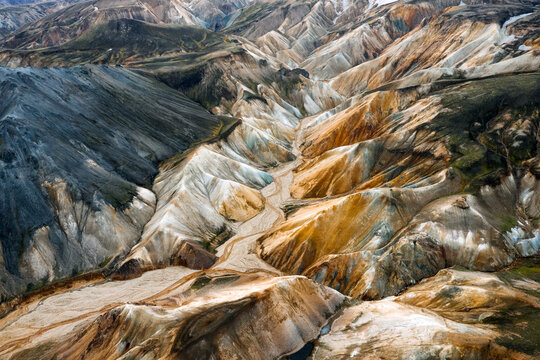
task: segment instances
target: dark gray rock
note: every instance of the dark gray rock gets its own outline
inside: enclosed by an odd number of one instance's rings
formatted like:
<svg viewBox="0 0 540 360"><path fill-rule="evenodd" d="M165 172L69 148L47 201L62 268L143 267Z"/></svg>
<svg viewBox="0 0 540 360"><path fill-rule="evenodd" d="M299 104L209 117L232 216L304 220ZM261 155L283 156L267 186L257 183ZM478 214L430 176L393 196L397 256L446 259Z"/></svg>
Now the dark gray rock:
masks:
<svg viewBox="0 0 540 360"><path fill-rule="evenodd" d="M121 68L89 66L66 69L40 69L36 68L0 69L0 296L14 295L56 278L97 267L104 260L105 254L89 254L84 245L84 224L77 223L79 235L77 239L59 222L58 213L65 210L42 184L62 180L72 201L86 204L88 211L99 215L102 207L111 205L120 213L129 208L138 187L150 187L157 172L158 162L184 150L191 144L211 136L220 121L197 104L163 84ZM49 228L48 239L54 250L54 274L45 279L26 278L21 272L21 257L31 244L36 229ZM98 241L110 241L97 234ZM133 224L141 231L144 224Z"/></svg>

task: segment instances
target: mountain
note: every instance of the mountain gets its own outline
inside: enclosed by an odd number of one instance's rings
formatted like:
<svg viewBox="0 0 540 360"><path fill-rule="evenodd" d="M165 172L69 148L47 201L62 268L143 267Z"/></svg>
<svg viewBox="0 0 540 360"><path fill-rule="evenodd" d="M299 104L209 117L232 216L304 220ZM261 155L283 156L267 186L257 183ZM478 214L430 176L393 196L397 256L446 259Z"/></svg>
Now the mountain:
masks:
<svg viewBox="0 0 540 360"><path fill-rule="evenodd" d="M531 0L462 1L456 0L171 1L111 2L100 0L70 5L25 25L4 38L0 49L3 189L0 276L4 300L0 307L0 356L9 359L308 359L532 359L540 357L540 102L540 4Z"/></svg>
<svg viewBox="0 0 540 360"><path fill-rule="evenodd" d="M197 53L205 54L233 48L227 44L226 37L202 28L183 25L158 25L130 19L121 19L113 20L97 25L81 36L60 46L33 51L23 50L1 51L1 56L12 63L17 62L17 66L34 65L34 66L77 65L89 63L96 64L121 64L126 65L140 61L145 61L167 56L168 60L187 54L192 57Z"/></svg>
<svg viewBox="0 0 540 360"><path fill-rule="evenodd" d="M130 19L144 21L151 24L166 24L199 25L208 28L220 27L223 22L230 18L232 13L250 3L252 0L223 0L212 2L205 0L192 1L180 0L137 1L133 0L112 1L108 0L96 0L79 2L51 14L19 28L3 40L1 46L7 48L40 48L60 45L83 34L93 26L113 20Z"/></svg>
<svg viewBox="0 0 540 360"><path fill-rule="evenodd" d="M0 2L0 38L4 37L28 23L37 21L37 20L62 8L70 5L76 1L43 1L45 2L11 3L4 3Z"/></svg>
<svg viewBox="0 0 540 360"><path fill-rule="evenodd" d="M3 0L1 1L0 2L0 6L5 6L24 5L29 4L36 3L36 1L30 0Z"/></svg>
<svg viewBox="0 0 540 360"><path fill-rule="evenodd" d="M142 228L155 207L155 196L148 188L157 172L158 162L186 149L192 144L214 135L222 122L191 101L162 84L119 68L87 66L68 69L1 69L2 109L1 145L2 163L2 224L0 231L2 262L2 297L6 297L48 281L91 269L125 251L136 242Z"/></svg>

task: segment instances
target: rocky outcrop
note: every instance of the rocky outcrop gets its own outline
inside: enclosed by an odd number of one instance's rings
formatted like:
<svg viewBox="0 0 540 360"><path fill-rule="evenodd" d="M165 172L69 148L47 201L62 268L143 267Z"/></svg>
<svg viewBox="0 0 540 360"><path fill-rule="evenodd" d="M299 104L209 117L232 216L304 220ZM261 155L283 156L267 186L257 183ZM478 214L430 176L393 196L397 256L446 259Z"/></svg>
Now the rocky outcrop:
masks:
<svg viewBox="0 0 540 360"><path fill-rule="evenodd" d="M488 319L509 310L529 307L533 310L540 311L540 301L534 296L522 290L538 291L533 280L528 281L514 277L508 284L504 280L507 273L518 270L525 264L525 268L535 263L528 260L523 260L509 270L497 274L451 269L442 270L435 276L424 280L417 285L410 288L395 300L399 302L430 309L458 321L466 322L477 321L491 323ZM519 276L527 279L528 274ZM514 286L522 286L521 290ZM529 282L531 286L527 286Z"/></svg>

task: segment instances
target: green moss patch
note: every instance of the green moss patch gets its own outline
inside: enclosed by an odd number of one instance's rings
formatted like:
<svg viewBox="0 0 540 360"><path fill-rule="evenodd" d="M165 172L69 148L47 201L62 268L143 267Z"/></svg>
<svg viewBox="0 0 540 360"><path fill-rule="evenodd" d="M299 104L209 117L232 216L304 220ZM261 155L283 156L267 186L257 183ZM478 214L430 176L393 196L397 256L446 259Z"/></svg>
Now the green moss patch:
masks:
<svg viewBox="0 0 540 360"><path fill-rule="evenodd" d="M71 66L89 63L100 64L123 64L127 62L131 62L136 58L145 59L151 62L153 58L159 58L166 55L189 54L196 53L202 55L229 47L226 36L200 27L180 25L157 25L131 19L120 19L109 21L95 26L79 37L61 46L35 50L11 50L12 56L26 58L33 64L48 66Z"/></svg>
<svg viewBox="0 0 540 360"><path fill-rule="evenodd" d="M500 330L503 335L495 339L496 343L505 347L528 354L535 357L540 356L540 309L531 306L515 305L502 310L495 314L485 319L484 323L494 325ZM532 296L540 298L540 291L523 288L518 285L517 281L534 281L540 284L540 257L533 257L518 260L509 268L497 273L497 276L511 286L517 287Z"/></svg>
<svg viewBox="0 0 540 360"><path fill-rule="evenodd" d="M202 244L205 250L215 254L217 248L228 240L234 233L224 224L223 226L210 236L205 239L203 239Z"/></svg>
<svg viewBox="0 0 540 360"><path fill-rule="evenodd" d="M192 290L198 290L204 287L209 284L212 280L212 278L205 275L197 278L194 282L191 287Z"/></svg>
<svg viewBox="0 0 540 360"><path fill-rule="evenodd" d="M223 29L222 32L227 33L239 33L246 29L250 26L267 16L282 3L276 2L274 3L259 3L240 9L241 13L236 19L231 26Z"/></svg>
<svg viewBox="0 0 540 360"><path fill-rule="evenodd" d="M465 188L476 189L480 186L496 182L499 176L520 166L522 161L537 153L536 142L531 139L521 139L527 144L526 148L510 146L509 141L516 141L516 137L509 139L499 139L493 129L499 129L492 124L503 122L503 127L512 127L519 119L527 118L538 126L538 108L540 104L540 74L532 73L476 80L444 88L435 94L441 97L441 102L446 111L441 112L427 127L445 140L451 155L450 165L459 172L464 180Z"/></svg>

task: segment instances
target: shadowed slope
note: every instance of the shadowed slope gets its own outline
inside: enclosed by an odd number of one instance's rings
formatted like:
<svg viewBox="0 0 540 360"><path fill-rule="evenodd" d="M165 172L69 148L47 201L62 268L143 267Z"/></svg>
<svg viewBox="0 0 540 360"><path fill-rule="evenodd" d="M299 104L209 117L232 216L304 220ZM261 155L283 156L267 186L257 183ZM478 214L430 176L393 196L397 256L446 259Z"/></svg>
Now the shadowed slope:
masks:
<svg viewBox="0 0 540 360"><path fill-rule="evenodd" d="M27 283L44 282L94 267L130 246L137 240L143 225L153 213L155 198L151 192L140 187L150 185L157 172L157 162L184 150L192 143L214 135L222 123L198 105L162 84L124 70L101 67L81 67L69 69L1 69L0 129L1 173L0 211L2 219L0 227L2 284L0 293L5 295L20 291Z"/></svg>

